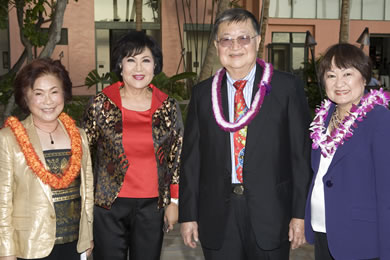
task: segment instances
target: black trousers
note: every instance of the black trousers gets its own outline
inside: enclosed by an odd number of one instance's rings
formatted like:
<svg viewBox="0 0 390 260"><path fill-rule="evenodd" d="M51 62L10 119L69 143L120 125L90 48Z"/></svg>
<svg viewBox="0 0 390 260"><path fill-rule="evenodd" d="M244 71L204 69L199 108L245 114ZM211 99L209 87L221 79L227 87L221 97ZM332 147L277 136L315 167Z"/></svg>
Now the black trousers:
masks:
<svg viewBox="0 0 390 260"><path fill-rule="evenodd" d="M331 254L330 253L330 249L329 251L327 237L326 233L316 232L315 233L315 243L314 247L315 251L315 260L335 260ZM379 258L373 258L372 260L379 260ZM370 260L371 259L368 259L366 260Z"/></svg>
<svg viewBox="0 0 390 260"><path fill-rule="evenodd" d="M327 237L326 233L316 232L315 233L315 243L314 247L315 251L315 259L318 260L334 260L334 259L331 255L328 246Z"/></svg>
<svg viewBox="0 0 390 260"><path fill-rule="evenodd" d="M160 256L163 238L163 209L157 210L157 198L137 199L139 198L117 198L109 210L96 206L94 208L94 241L93 260L127 260L129 255L129 260L158 260Z"/></svg>
<svg viewBox="0 0 390 260"><path fill-rule="evenodd" d="M206 260L289 260L289 254L290 244L287 240L282 243L281 247L274 250L264 250L259 247L256 241L254 232L251 223L248 212L245 196L241 195L232 194L231 197L224 240L221 248L217 250L202 247L204 255Z"/></svg>
<svg viewBox="0 0 390 260"><path fill-rule="evenodd" d="M76 241L68 243L55 245L54 246L49 256L43 258L35 259L36 260L80 260L80 255L77 251L77 239ZM22 258L17 258L18 260L22 260Z"/></svg>

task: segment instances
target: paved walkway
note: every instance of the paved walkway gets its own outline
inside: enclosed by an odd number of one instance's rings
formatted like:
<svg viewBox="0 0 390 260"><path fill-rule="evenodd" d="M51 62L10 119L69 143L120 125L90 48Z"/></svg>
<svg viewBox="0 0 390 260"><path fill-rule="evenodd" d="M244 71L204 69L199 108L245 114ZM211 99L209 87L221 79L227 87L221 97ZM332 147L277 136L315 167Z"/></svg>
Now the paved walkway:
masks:
<svg viewBox="0 0 390 260"><path fill-rule="evenodd" d="M179 233L179 225L175 225L175 229L171 232L165 235L162 249L161 260L204 260L203 255L200 247L199 246L195 249L188 248L183 243ZM291 252L290 256L290 260L314 260L313 250L312 246L306 244L302 247Z"/></svg>

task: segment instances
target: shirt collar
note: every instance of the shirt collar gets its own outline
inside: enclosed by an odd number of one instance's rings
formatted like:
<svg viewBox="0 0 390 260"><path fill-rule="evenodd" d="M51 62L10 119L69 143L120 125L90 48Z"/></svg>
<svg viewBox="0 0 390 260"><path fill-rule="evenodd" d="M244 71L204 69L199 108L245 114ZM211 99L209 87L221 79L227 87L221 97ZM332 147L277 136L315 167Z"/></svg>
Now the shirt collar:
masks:
<svg viewBox="0 0 390 260"><path fill-rule="evenodd" d="M255 64L249 73L243 78L238 80L247 80L247 82L246 86L249 85L253 85L253 83L255 76L256 68L256 64ZM229 85L233 85L234 82L237 81L232 79L228 72L226 72L227 77L227 81ZM249 83L251 84L248 84Z"/></svg>

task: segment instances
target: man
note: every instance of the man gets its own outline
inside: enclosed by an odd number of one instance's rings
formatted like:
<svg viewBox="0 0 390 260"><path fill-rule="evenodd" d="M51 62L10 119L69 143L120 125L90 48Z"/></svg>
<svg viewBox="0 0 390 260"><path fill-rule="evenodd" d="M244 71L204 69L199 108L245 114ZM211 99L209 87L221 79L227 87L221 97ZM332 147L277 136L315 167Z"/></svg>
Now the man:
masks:
<svg viewBox="0 0 390 260"><path fill-rule="evenodd" d="M199 237L206 260L215 259L261 259L288 259L290 244L293 249L298 247L305 242L303 224L306 197L311 175L310 164L310 143L308 133L310 118L303 90L302 82L292 75L276 71L272 72L272 66L256 59L257 52L260 42L259 25L252 13L242 9L229 9L221 14L217 19L214 27L215 45L221 63L226 70L218 71L216 76L200 83L194 87L190 103L185 130L180 184L179 219L183 240L186 245L195 248Z"/></svg>

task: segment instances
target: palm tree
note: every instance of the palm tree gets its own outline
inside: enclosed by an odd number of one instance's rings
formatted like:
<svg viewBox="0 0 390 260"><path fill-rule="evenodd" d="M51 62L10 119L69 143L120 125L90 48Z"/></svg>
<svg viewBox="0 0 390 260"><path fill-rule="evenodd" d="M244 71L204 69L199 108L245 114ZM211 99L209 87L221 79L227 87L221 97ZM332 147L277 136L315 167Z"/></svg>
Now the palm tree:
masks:
<svg viewBox="0 0 390 260"><path fill-rule="evenodd" d="M340 25L339 42L342 43L348 43L349 39L349 26L350 4L350 0L342 0L341 10L340 21Z"/></svg>
<svg viewBox="0 0 390 260"><path fill-rule="evenodd" d="M137 31L141 31L142 29L142 4L143 6L142 0L135 0L136 10L136 29Z"/></svg>
<svg viewBox="0 0 390 260"><path fill-rule="evenodd" d="M261 23L261 40L258 52L258 56L259 58L263 58L264 48L266 31L268 23L269 16L269 12L270 0L263 0L262 12Z"/></svg>
<svg viewBox="0 0 390 260"><path fill-rule="evenodd" d="M206 51L205 59L203 65L202 65L199 77L199 81L201 81L208 78L209 77L213 74L213 68L214 62L217 58L216 47L215 49L214 42L214 38L210 38ZM217 16L224 11L230 8L231 4L231 0L220 0L217 9Z"/></svg>

